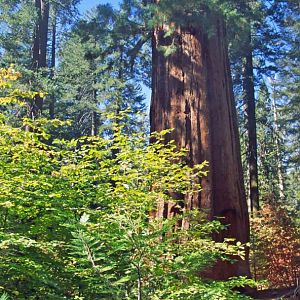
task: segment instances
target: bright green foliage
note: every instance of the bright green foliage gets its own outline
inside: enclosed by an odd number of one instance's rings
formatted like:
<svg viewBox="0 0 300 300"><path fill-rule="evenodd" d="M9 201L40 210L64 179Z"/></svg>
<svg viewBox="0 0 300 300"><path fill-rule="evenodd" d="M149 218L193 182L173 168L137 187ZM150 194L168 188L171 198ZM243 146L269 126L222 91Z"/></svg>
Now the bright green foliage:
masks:
<svg viewBox="0 0 300 300"><path fill-rule="evenodd" d="M209 237L210 233L221 227L219 223L194 223L188 231L173 231L172 229L176 220L165 220L149 219L145 204L136 206L132 203L129 207L117 209L116 213L109 216L99 216L97 224L82 221L80 225L85 225L74 233L74 237L72 250L81 258L77 260L77 273L84 281L88 292L94 291L93 298L100 297L114 299L136 299L138 294L147 299L211 299L238 299L237 295L230 290L231 286L242 285L249 281L242 278L226 282L214 282L202 279L196 275L218 257L226 258L225 254L233 253L239 250L239 246L230 246L223 243L213 243Z"/></svg>
<svg viewBox="0 0 300 300"><path fill-rule="evenodd" d="M7 293L3 293L0 298L0 300L8 300L9 299Z"/></svg>
<svg viewBox="0 0 300 300"><path fill-rule="evenodd" d="M209 237L213 231L224 229L219 223L194 223L188 231L172 232L175 220L158 220L149 218L149 212L154 209L158 199L170 200L166 195L167 190L180 190L198 189L192 183L198 169L201 173L202 165L193 170L184 165L171 163L181 157L184 153L175 153L173 145L163 147L158 143L145 147L140 139L131 140L121 135L117 137L114 146L109 146L111 142L95 138L85 138L69 141L56 141L50 146L40 141L48 138L46 132L26 133L1 123L1 131L1 198L1 283L2 287L12 295L16 295L20 299L52 298L81 296L85 299L94 299L100 297L107 299L135 299L138 291L137 282L140 276L142 294L157 299L196 299L201 295L205 296L210 290L213 295L222 294L224 299L231 299L226 296L231 294L230 288L233 283L212 283L200 280L196 274L217 258L227 259L226 254L244 253L241 247L223 243L215 243ZM116 158L112 160L112 150L116 146L119 152Z"/></svg>
<svg viewBox="0 0 300 300"><path fill-rule="evenodd" d="M28 90L25 85L20 82L24 80L22 79L21 73L17 71L13 65L7 69L0 68L0 111L5 115L6 119L9 123L18 124L20 127L22 124L22 120L20 119L20 115L23 115L30 105L36 95L45 96L45 93L39 92L32 90Z"/></svg>
<svg viewBox="0 0 300 300"><path fill-rule="evenodd" d="M42 119L30 124L33 132L26 132L8 125L2 115L0 126L0 289L6 292L14 299L136 299L140 295L146 299L240 299L244 298L230 289L248 284L248 279L234 279L227 282L215 282L199 277L199 272L210 266L216 259L229 260L228 255L244 255L242 244L229 241L218 243L211 240L211 233L226 229L217 221L207 223L204 217L195 212L183 213L182 218L189 218L191 226L188 230L173 230L179 220L151 219L151 213L160 201L172 201L167 191L190 193L199 189L196 178L207 174L204 170L206 163L191 168L182 163L185 152L178 152L172 143L162 145L164 133L156 134L156 142L148 146L146 137L136 135L129 137L123 134L121 128L116 127L114 142L98 137L83 137L77 140L52 140L48 132L55 126L64 126L59 120L46 121Z"/></svg>

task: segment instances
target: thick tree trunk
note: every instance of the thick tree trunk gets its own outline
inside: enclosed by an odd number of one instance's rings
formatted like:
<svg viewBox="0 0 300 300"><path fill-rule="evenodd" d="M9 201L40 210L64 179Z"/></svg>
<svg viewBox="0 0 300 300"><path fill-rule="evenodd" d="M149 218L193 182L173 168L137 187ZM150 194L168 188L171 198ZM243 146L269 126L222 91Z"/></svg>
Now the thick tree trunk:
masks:
<svg viewBox="0 0 300 300"><path fill-rule="evenodd" d="M233 237L245 244L249 239L249 221L243 183L239 141L228 56L225 28L223 21L218 16L213 21L215 32L211 37L201 28L176 29L175 36L177 47L176 53L166 57L159 51L159 47L170 44L169 38L163 38L166 28L162 26L155 29L153 37L153 73L151 109L150 113L151 131L160 131L167 128L174 128L167 138L175 140L177 147L189 149L188 161L190 165L198 164L205 160L209 161L209 172L207 177L201 179L202 190L199 194L184 198L185 209L206 209L209 213L211 219L215 217L223 217L226 224L230 224L229 229L216 238L221 241L224 237ZM221 279L237 275L249 275L249 264L241 261L233 265L221 264L215 268L213 277ZM170 217L177 211L173 203L166 203L157 210L156 215L162 217ZM182 227L189 226L183 221Z"/></svg>
<svg viewBox="0 0 300 300"><path fill-rule="evenodd" d="M245 108L246 120L248 136L248 151L249 185L249 193L251 214L259 210L259 201L258 178L257 155L257 144L256 121L255 97L254 80L253 63L253 59L251 43L251 32L250 27L247 34L247 43L245 51L245 55L243 65L243 93Z"/></svg>

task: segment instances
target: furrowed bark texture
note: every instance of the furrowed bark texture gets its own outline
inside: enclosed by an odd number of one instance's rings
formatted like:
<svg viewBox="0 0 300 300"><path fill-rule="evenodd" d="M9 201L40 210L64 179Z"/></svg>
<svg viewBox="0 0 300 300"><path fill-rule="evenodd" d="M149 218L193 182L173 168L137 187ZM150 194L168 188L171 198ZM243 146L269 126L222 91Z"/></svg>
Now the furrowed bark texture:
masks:
<svg viewBox="0 0 300 300"><path fill-rule="evenodd" d="M156 28L153 35L153 79L151 109L150 113L151 131L159 131L169 128L174 128L167 138L174 140L178 148L187 148L189 152L188 161L191 166L207 160L209 164L209 171L208 176L201 179L202 191L196 195L185 197L184 204L186 210L195 209L206 209L209 213L211 219L215 217L224 217L224 223L230 224L229 229L218 236L216 240L221 240L225 237L233 237L244 243L249 241L249 221L246 200L244 192L238 133L227 49L225 29L223 21L217 17L214 22L215 33L209 36L205 31L199 28L178 29L175 34L175 40L178 47L176 53L166 57L159 51L159 47L170 44L169 38L164 38L165 30L164 26ZM236 275L249 275L249 263L241 261L233 265L220 264L213 272L213 277L221 279ZM175 204L165 203L164 205L160 205L156 213L157 217L172 217L176 212ZM182 227L189 226L183 222Z"/></svg>

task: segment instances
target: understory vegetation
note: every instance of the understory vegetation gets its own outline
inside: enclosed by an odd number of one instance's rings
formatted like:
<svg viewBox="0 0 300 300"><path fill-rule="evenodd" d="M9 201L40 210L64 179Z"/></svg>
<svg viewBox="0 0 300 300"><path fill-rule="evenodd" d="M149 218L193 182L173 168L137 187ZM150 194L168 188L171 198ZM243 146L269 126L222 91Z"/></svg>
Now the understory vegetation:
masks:
<svg viewBox="0 0 300 300"><path fill-rule="evenodd" d="M205 214L198 211L183 212L180 217L169 219L152 218L151 214L159 203L174 201L168 192L193 193L201 188L198 183L199 176L206 176L206 162L192 168L183 163L186 151L175 151L174 142L163 144L165 132L153 134L156 142L149 144L146 135L138 134L130 136L122 132L122 127L114 126L114 139L84 136L79 139L53 139L50 132L67 125L60 121L40 119L36 121L25 120L25 126L30 126L31 130L26 132L21 128L8 125L2 113L0 127L0 211L0 246L1 290L6 292L13 299L206 299L247 299L232 289L250 284L250 280L243 278L233 278L227 281L215 281L199 276L199 272L204 272L218 260L233 262L233 256L245 259L245 245L230 239L220 242L213 241L212 234L227 229L219 220L207 222ZM16 80L19 75L10 69L1 71L2 104L11 105L21 104L24 97L30 98L35 96L36 92L22 92L11 87L11 80ZM174 230L183 217L191 224L188 229Z"/></svg>

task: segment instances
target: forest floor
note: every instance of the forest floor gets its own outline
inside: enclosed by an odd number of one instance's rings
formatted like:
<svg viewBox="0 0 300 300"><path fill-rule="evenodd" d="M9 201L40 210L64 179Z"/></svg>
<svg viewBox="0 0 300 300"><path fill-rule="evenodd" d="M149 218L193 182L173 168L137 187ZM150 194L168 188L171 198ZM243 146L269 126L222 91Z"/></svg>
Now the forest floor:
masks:
<svg viewBox="0 0 300 300"><path fill-rule="evenodd" d="M283 299L287 299L300 300L300 286L296 287L292 287L277 289L270 289L258 291L256 291L248 295L256 299L275 300Z"/></svg>

